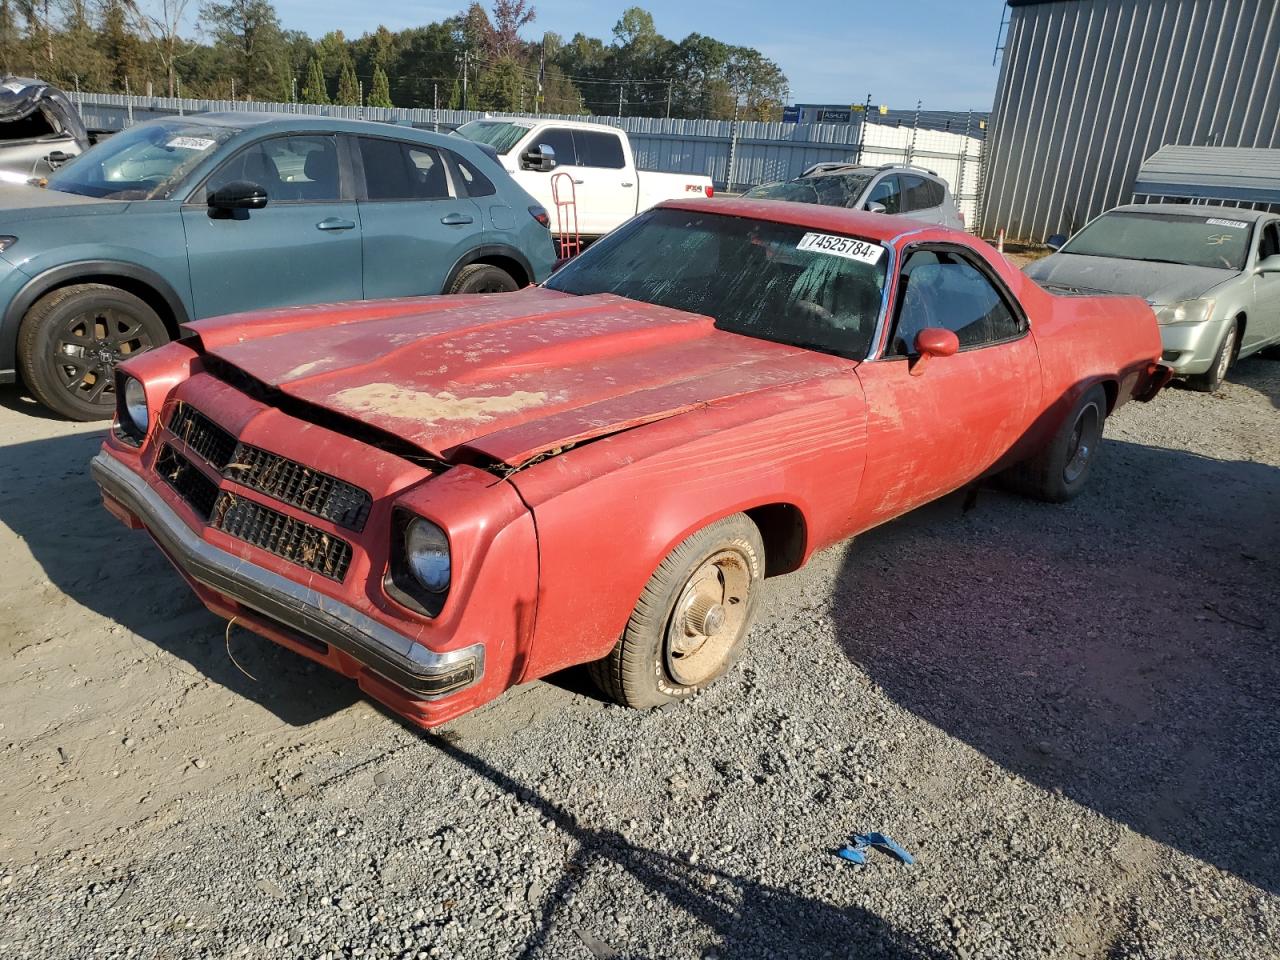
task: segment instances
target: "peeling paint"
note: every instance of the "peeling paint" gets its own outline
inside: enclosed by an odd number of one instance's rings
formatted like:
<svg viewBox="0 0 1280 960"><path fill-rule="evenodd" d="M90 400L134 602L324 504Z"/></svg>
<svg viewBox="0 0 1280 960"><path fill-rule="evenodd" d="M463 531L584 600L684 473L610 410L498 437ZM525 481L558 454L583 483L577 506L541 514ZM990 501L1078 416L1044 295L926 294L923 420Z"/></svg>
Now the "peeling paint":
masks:
<svg viewBox="0 0 1280 960"><path fill-rule="evenodd" d="M460 397L447 391L436 393L420 391L390 383L372 383L338 391L330 398L335 405L356 414L378 414L394 419L432 422L462 420L485 422L500 414L512 413L540 405L547 400L547 392L516 391L505 395Z"/></svg>

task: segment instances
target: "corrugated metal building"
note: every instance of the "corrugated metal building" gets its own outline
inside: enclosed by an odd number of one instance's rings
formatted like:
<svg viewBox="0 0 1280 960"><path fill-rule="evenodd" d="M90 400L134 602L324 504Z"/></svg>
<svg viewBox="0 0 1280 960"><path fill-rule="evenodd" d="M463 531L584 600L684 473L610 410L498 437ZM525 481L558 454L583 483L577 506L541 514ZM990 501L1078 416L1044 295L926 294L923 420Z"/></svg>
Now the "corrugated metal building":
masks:
<svg viewBox="0 0 1280 960"><path fill-rule="evenodd" d="M1009 18L985 161L982 232L989 237L1002 227L1011 239L1040 240L1053 233L1069 233L1110 206L1130 200L1140 164L1168 144L1280 148L1280 0L1008 0Z"/></svg>

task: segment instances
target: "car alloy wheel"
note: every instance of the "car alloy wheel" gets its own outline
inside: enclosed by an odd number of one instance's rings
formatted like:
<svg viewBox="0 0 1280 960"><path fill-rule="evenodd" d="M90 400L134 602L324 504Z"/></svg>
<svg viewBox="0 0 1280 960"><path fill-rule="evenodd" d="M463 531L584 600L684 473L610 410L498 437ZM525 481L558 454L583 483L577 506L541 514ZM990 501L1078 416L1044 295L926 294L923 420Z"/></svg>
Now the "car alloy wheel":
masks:
<svg viewBox="0 0 1280 960"><path fill-rule="evenodd" d="M1086 472L1101 435L1102 415L1096 403L1091 403L1085 405L1079 412L1074 423L1068 443L1066 462L1063 471L1063 478L1068 485L1073 484Z"/></svg>
<svg viewBox="0 0 1280 960"><path fill-rule="evenodd" d="M156 346L141 320L116 307L91 308L67 318L54 336L54 363L63 389L75 397L88 403L105 404L114 393L114 373L116 365L133 355Z"/></svg>

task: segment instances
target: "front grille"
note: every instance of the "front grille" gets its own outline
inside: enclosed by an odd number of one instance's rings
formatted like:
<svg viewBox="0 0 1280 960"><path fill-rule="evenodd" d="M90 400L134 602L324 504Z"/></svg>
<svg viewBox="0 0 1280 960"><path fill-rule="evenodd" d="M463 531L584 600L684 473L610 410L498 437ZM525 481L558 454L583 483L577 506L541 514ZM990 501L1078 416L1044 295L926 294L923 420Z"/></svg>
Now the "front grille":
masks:
<svg viewBox="0 0 1280 960"><path fill-rule="evenodd" d="M170 419L169 429L225 477L297 508L357 532L363 530L373 499L366 491L337 478L265 450L240 442L193 407L180 402Z"/></svg>
<svg viewBox="0 0 1280 960"><path fill-rule="evenodd" d="M219 487L190 461L168 444L164 444L155 463L155 470L192 508L199 515L207 521L211 515L219 495Z"/></svg>
<svg viewBox="0 0 1280 960"><path fill-rule="evenodd" d="M169 420L169 429L192 451L221 471L230 463L237 445L234 437L189 405L179 402Z"/></svg>
<svg viewBox="0 0 1280 960"><path fill-rule="evenodd" d="M241 484L336 524L358 532L363 529L371 506L371 496L363 490L334 477L272 453L241 443L236 447L234 460L223 469L223 475Z"/></svg>
<svg viewBox="0 0 1280 960"><path fill-rule="evenodd" d="M210 522L214 528L272 553L307 569L337 581L345 577L352 553L350 544L313 526L231 493L223 492L217 499Z"/></svg>

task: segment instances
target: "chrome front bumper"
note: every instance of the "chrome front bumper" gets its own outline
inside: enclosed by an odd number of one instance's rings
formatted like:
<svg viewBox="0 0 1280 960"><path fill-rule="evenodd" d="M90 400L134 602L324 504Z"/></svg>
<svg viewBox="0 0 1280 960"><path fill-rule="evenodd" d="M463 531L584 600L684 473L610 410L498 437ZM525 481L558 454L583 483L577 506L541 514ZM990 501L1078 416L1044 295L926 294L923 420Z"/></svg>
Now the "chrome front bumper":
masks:
<svg viewBox="0 0 1280 960"><path fill-rule="evenodd" d="M91 460L91 475L104 493L135 515L174 563L193 580L274 622L343 651L376 673L411 693L415 699L428 700L450 695L477 682L483 675L485 651L483 642L445 653L434 652L344 603L234 555L203 540L141 477L103 451Z"/></svg>

